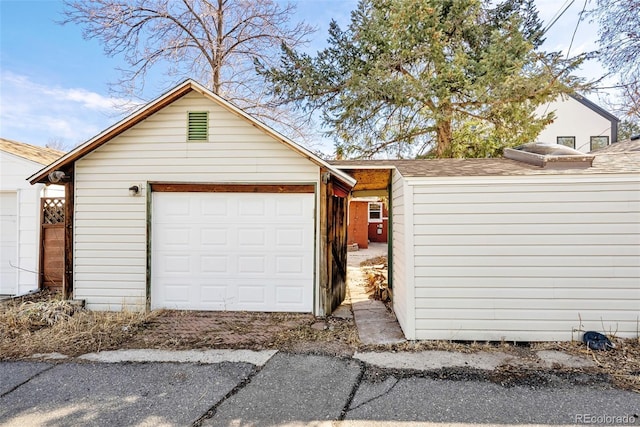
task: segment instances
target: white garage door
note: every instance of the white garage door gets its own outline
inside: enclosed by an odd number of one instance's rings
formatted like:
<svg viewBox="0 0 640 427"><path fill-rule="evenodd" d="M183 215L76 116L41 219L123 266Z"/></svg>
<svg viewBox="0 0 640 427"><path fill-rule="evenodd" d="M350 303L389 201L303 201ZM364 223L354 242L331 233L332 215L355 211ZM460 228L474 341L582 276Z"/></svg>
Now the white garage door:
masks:
<svg viewBox="0 0 640 427"><path fill-rule="evenodd" d="M152 203L152 257L151 308L163 308L197 310L227 310L313 312L314 242L314 194L234 193L188 193L154 192Z"/></svg>
<svg viewBox="0 0 640 427"><path fill-rule="evenodd" d="M14 192L4 192L0 194L0 294L11 295L16 294L17 284L17 270L10 265L17 265L17 194Z"/></svg>

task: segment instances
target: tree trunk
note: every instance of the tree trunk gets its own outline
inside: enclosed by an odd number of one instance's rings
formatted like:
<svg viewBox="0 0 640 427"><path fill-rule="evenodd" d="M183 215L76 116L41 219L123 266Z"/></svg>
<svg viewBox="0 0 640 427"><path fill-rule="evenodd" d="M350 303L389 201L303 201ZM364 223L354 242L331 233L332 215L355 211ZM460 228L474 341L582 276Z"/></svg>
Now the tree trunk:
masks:
<svg viewBox="0 0 640 427"><path fill-rule="evenodd" d="M439 118L436 122L436 157L441 158L445 156L448 152L451 145L452 139L452 119L450 115L445 113L445 117Z"/></svg>

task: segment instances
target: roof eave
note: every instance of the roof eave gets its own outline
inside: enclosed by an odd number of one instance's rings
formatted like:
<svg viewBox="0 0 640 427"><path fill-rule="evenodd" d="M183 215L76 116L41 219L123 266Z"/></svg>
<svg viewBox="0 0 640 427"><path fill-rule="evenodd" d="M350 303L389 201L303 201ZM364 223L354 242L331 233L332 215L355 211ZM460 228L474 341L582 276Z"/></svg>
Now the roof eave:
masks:
<svg viewBox="0 0 640 427"><path fill-rule="evenodd" d="M190 92L195 91L220 104L231 112L247 120L252 124L318 165L326 168L342 182L353 187L356 181L345 173L339 170L304 148L262 123L258 121L237 107L213 93L192 79L188 79L171 90L107 129L28 178L31 184L42 182L47 182L49 173L58 169L64 169L77 160L88 154L118 135L134 126L168 105Z"/></svg>
<svg viewBox="0 0 640 427"><path fill-rule="evenodd" d="M37 172L28 179L31 184L47 181L49 173L58 169L63 169L82 157L98 148L105 143L115 137L134 126L166 106L193 90L192 85L193 81L187 80L148 104L105 130L101 133L79 146L51 164Z"/></svg>

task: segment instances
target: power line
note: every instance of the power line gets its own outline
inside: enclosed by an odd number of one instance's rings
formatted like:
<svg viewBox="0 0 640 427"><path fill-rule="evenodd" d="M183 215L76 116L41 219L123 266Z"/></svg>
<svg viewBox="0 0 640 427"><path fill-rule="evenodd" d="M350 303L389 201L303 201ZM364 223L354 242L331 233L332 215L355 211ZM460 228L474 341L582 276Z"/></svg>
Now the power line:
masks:
<svg viewBox="0 0 640 427"><path fill-rule="evenodd" d="M585 0L583 6L582 10L579 15L578 18L575 28L572 35L570 44L567 50L567 54L566 58L568 59L578 28L582 20L582 17L586 9L587 4L589 0Z"/></svg>
<svg viewBox="0 0 640 427"><path fill-rule="evenodd" d="M558 12L557 11L553 18L552 16L552 21L544 30L543 28L542 35L543 35L551 28L568 9L570 7L571 7L575 0L566 0L565 2Z"/></svg>

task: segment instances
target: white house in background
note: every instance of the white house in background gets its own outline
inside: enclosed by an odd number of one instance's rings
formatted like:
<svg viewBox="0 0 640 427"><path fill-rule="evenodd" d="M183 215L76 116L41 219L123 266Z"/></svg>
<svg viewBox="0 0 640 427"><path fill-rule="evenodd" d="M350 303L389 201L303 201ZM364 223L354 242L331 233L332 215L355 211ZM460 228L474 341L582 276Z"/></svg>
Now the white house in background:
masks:
<svg viewBox="0 0 640 427"><path fill-rule="evenodd" d="M62 196L64 188L59 186L32 185L25 179L48 164L56 160L65 153L53 149L35 146L0 138L0 288L0 295L12 295L23 294L38 288L38 281L40 237L40 197Z"/></svg>
<svg viewBox="0 0 640 427"><path fill-rule="evenodd" d="M616 142L618 138L618 127L619 119L599 106L579 94L561 96L554 101L540 106L537 110L538 115L548 114L555 111L556 119L539 134L537 141L545 143L555 143L564 145L585 153L598 149Z"/></svg>

